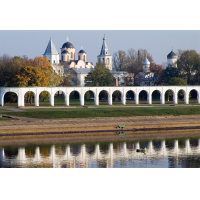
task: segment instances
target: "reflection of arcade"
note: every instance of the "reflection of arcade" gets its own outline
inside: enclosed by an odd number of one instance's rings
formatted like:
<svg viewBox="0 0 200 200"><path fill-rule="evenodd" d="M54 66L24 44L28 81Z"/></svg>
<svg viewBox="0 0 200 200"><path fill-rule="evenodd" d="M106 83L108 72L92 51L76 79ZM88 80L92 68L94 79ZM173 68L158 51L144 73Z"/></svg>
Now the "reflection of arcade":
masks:
<svg viewBox="0 0 200 200"><path fill-rule="evenodd" d="M0 148L0 164L7 162L11 159L13 166L26 167L30 167L34 166L41 167L49 167L58 168L66 166L66 167L71 168L79 167L84 168L90 167L90 164L88 167L88 161L91 165L97 162L105 162L105 167L112 168L114 165L114 161L117 161L121 159L125 159L144 160L148 158L148 157L155 160L163 159L164 157L169 155L174 157L173 162L174 162L173 166L178 166L178 162L180 157L186 155L191 155L196 153L200 153L200 140L199 138L197 146L190 146L190 140L186 138L184 147L179 147L178 140L174 140L173 147L166 147L165 140L162 140L158 146L158 142L154 144L150 140L147 145L147 151L146 155L137 153L135 149L140 149L140 143L138 142L132 143L127 149L127 143L125 142L117 145L115 150L113 146L113 143L109 143L107 152L101 150L100 145L96 144L93 152L88 154L85 144L82 144L79 152L73 153L71 152L70 145L66 145L65 151L59 154L56 154L56 149L53 144L50 148L50 154L46 155L42 155L39 147L35 147L35 154L32 156L27 156L24 147L18 148L14 157L10 155L6 148Z"/></svg>

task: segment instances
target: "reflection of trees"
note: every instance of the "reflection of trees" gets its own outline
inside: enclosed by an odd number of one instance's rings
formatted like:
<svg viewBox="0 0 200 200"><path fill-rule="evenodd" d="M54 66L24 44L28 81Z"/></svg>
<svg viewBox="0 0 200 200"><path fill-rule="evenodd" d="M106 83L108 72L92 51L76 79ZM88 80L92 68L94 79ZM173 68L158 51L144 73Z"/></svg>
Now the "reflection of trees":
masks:
<svg viewBox="0 0 200 200"><path fill-rule="evenodd" d="M64 155L65 153L66 147L63 145L55 145L55 151L56 155Z"/></svg>
<svg viewBox="0 0 200 200"><path fill-rule="evenodd" d="M35 150L36 146L29 146L25 147L25 152L26 156L30 158L33 157L34 157L35 153Z"/></svg>
<svg viewBox="0 0 200 200"><path fill-rule="evenodd" d="M95 151L95 144L86 144L86 152L89 154L93 154Z"/></svg>
<svg viewBox="0 0 200 200"><path fill-rule="evenodd" d="M106 168L107 166L107 160L103 159L104 160L97 160L97 166L101 168Z"/></svg>
<svg viewBox="0 0 200 200"><path fill-rule="evenodd" d="M41 156L48 157L50 156L50 146L41 146L40 148L40 152Z"/></svg>

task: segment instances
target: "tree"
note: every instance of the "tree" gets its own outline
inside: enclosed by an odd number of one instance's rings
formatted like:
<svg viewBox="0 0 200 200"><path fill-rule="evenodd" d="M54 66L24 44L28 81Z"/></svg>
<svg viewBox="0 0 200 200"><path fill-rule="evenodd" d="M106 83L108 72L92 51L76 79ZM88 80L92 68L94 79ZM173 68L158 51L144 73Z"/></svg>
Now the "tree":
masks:
<svg viewBox="0 0 200 200"><path fill-rule="evenodd" d="M99 62L98 62L95 67L95 68L91 70L91 71L85 78L85 82L86 86L110 86L114 85L113 82L114 78L109 69L107 69L103 63Z"/></svg>
<svg viewBox="0 0 200 200"><path fill-rule="evenodd" d="M155 84L159 85L157 84L161 83L159 81L163 73L163 67L160 65L154 64L156 63L151 63L150 67L150 71L154 73L154 78L157 80Z"/></svg>
<svg viewBox="0 0 200 200"><path fill-rule="evenodd" d="M4 55L0 57L0 87L12 87L14 84L13 78L18 74L20 67L20 66L22 63L23 62L18 59L20 57L15 57L13 58L8 55L5 55L4 53Z"/></svg>
<svg viewBox="0 0 200 200"><path fill-rule="evenodd" d="M116 71L126 71L128 66L127 60L126 53L125 51L120 50L116 52L113 54L113 66L115 67Z"/></svg>
<svg viewBox="0 0 200 200"><path fill-rule="evenodd" d="M48 86L49 84L49 80L41 70L35 67L29 66L22 66L19 71L19 74L16 75L14 79L14 86L19 87L36 86Z"/></svg>
<svg viewBox="0 0 200 200"><path fill-rule="evenodd" d="M179 57L177 61L177 65L179 70L181 73L182 77L187 79L187 84L190 85L194 83L197 84L199 83L199 79L200 61L200 57L195 50L191 50L183 51L179 50ZM197 74L196 76L194 75Z"/></svg>
<svg viewBox="0 0 200 200"><path fill-rule="evenodd" d="M164 70L163 70L159 80L159 84L164 85L169 85L169 81L171 78L175 78L175 77L177 78L179 76L178 69L171 66L168 67Z"/></svg>
<svg viewBox="0 0 200 200"><path fill-rule="evenodd" d="M171 78L169 81L169 85L175 86L178 85L187 85L187 81L181 78L173 77L175 78ZM182 99L183 99L184 95L183 89L182 91L181 89L178 93L179 98ZM170 94L169 92L169 96L172 96L171 92Z"/></svg>

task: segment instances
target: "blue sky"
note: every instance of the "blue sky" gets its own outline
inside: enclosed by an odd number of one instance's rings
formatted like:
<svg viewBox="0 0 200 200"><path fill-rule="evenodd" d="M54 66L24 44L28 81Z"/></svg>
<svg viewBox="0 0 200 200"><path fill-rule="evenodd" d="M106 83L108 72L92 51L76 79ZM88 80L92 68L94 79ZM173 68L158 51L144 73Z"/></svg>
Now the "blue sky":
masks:
<svg viewBox="0 0 200 200"><path fill-rule="evenodd" d="M69 37L69 41L73 44L76 49L76 58L78 57L77 54L81 47L81 45L87 54L87 61L91 61L94 65L97 60L97 56L99 55L102 44L102 39L105 33L106 40L110 55L119 50L123 50L126 51L131 48L137 50L140 48L145 49L151 54L153 58L155 63L160 64L167 61L167 55L172 49L176 53L178 49L186 50L193 49L200 53L200 30L164 30L120 30L70 30L0 30L0 42L1 46L0 51L0 55L7 54L11 56L21 56L26 55L30 58L33 58L37 56L42 56L43 52L44 53L50 38L51 37L56 48L59 54L60 53L60 49L65 42L67 41L66 38Z"/></svg>

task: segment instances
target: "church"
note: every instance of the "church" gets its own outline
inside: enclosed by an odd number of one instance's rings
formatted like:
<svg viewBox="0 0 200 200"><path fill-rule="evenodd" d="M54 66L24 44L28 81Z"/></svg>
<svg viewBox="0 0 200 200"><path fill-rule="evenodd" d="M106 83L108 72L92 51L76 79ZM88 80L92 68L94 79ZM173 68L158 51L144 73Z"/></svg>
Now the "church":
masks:
<svg viewBox="0 0 200 200"><path fill-rule="evenodd" d="M75 73L76 77L76 85L79 86L85 86L85 78L94 66L92 62L87 62L86 60L87 56L86 52L82 49L78 52L78 58L76 61L75 56L75 49L72 43L70 43L68 38L67 37L67 42L62 45L60 57L56 49L55 44L54 46L53 42L51 38L50 39L44 54L43 53L43 57L47 58L49 62L50 62L52 66L54 71L58 74L62 76L70 71L74 71L72 72ZM109 53L106 41L105 34L104 36L102 46L100 52L100 53L97 57L97 62L101 62L105 64L106 67L110 70L117 82L117 85L123 85L124 79L125 77L129 77L130 76L127 72L121 71L116 71L112 70L112 57Z"/></svg>
<svg viewBox="0 0 200 200"><path fill-rule="evenodd" d="M66 73L69 68L73 68L77 69L84 68L91 69L89 68L94 68L94 65L90 62L86 62L86 53L82 48L78 53L78 58L76 61L75 56L75 49L73 45L73 44L70 43L68 38L67 37L67 42L62 45L61 52L61 60L59 54L56 49L55 44L54 46L53 42L51 38L50 39L44 54L43 53L43 57L47 58L51 64L53 68L54 71L62 76Z"/></svg>

